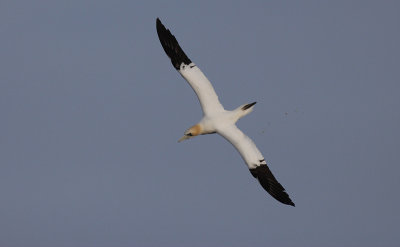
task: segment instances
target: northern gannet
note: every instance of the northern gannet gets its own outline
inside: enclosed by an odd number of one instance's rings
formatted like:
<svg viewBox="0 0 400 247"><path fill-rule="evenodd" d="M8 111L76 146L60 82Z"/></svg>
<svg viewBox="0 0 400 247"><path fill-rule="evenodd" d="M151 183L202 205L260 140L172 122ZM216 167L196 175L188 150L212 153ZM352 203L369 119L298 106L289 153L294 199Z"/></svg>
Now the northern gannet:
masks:
<svg viewBox="0 0 400 247"><path fill-rule="evenodd" d="M273 197L280 202L288 205L295 206L283 187L276 179L270 170L263 156L252 140L241 131L235 124L238 120L251 112L256 102L242 105L232 111L225 110L219 101L216 93L210 82L202 72L187 56L181 48L175 37L171 33L161 22L158 17L156 23L156 27L159 39L164 50L170 59L174 67L190 85L195 92L201 105L203 112L203 117L200 122L186 130L182 138L178 142L200 135L217 133L223 137L233 145L238 151L248 167L252 176L256 178L264 189Z"/></svg>

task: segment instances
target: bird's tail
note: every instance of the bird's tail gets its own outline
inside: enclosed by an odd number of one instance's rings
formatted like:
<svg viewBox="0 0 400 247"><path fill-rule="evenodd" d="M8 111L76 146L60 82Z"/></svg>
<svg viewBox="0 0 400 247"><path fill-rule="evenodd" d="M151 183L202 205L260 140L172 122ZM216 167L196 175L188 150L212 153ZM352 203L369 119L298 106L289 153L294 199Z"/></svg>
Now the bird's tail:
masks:
<svg viewBox="0 0 400 247"><path fill-rule="evenodd" d="M237 119L236 121L243 117L252 112L253 108L256 103L257 102L253 102L253 103L241 105L241 106L234 110L234 112L236 112Z"/></svg>
<svg viewBox="0 0 400 247"><path fill-rule="evenodd" d="M247 104L241 107L241 110L245 111L249 109L253 110L252 109L252 107L258 102L252 102L254 103Z"/></svg>

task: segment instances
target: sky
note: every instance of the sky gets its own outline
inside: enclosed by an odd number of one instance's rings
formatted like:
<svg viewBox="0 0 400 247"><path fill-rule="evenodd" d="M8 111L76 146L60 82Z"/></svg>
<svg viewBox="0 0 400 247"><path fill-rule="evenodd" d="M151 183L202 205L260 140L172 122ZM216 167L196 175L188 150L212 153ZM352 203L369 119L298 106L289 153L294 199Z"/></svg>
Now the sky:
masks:
<svg viewBox="0 0 400 247"><path fill-rule="evenodd" d="M327 246L399 246L400 133L400 59L400 3L396 1L127 1L51 0L17 1L1 0L0 8L0 246L14 247L199 246ZM174 69L159 42L155 27L157 16L172 31L191 60L197 64L211 81L225 109L234 109L240 105L257 101L253 112L236 123L257 144L274 174L296 204L292 207L281 204L268 195L251 175L240 156L230 144L218 135L202 136L177 144L186 129L202 118L201 108L191 88Z"/></svg>

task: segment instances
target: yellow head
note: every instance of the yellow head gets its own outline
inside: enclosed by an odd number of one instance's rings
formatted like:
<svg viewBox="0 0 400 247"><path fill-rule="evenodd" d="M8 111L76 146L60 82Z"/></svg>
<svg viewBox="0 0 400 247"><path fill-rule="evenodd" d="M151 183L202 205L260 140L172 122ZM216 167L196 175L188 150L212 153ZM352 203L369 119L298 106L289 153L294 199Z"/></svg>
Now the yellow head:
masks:
<svg viewBox="0 0 400 247"><path fill-rule="evenodd" d="M197 124L193 126L192 127L185 131L184 136L177 141L180 142L184 140L189 139L198 135L201 134L201 126L198 124Z"/></svg>

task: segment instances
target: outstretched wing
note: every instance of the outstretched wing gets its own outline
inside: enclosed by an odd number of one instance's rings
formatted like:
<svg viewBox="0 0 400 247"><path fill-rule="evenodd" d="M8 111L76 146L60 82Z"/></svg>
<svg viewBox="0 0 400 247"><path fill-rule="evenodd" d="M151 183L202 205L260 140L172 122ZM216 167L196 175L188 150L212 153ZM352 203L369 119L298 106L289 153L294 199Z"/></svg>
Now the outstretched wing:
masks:
<svg viewBox="0 0 400 247"><path fill-rule="evenodd" d="M296 206L289 197L282 185L278 182L270 170L266 163L264 158L252 140L247 136L239 129L235 125L231 125L217 131L218 135L219 134L231 143L238 151L242 157L245 162L248 166L251 173L260 183L263 188L274 198L282 203L289 205Z"/></svg>
<svg viewBox="0 0 400 247"><path fill-rule="evenodd" d="M171 60L172 64L178 71L188 82L195 92L198 98L202 108L204 114L207 115L211 114L215 112L224 111L223 107L219 101L214 89L210 82L207 78L197 66L189 59L180 46L176 39L171 33L161 22L157 17L156 25L158 36L162 46L164 50L168 56Z"/></svg>

